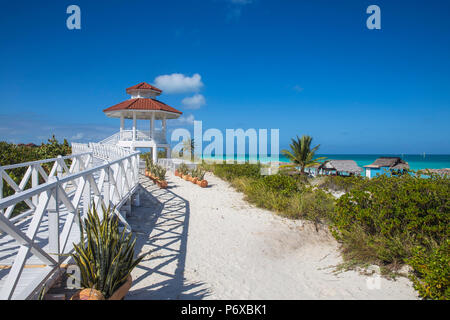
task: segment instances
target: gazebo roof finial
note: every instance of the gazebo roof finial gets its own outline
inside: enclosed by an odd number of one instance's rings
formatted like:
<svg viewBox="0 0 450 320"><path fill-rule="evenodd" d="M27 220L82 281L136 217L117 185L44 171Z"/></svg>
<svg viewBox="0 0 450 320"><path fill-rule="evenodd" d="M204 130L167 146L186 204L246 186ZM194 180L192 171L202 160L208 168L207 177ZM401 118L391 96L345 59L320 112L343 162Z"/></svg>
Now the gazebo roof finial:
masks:
<svg viewBox="0 0 450 320"><path fill-rule="evenodd" d="M145 82L142 82L138 84L133 86L126 89L126 92L134 97L138 97L149 98L159 96L162 92L162 90L151 85Z"/></svg>

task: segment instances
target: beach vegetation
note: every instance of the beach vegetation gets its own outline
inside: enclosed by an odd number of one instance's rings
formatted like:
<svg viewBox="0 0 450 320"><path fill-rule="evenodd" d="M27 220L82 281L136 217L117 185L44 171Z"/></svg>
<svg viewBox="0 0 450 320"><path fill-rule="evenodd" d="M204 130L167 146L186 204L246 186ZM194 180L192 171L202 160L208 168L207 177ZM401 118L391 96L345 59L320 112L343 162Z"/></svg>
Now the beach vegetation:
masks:
<svg viewBox="0 0 450 320"><path fill-rule="evenodd" d="M71 147L66 139L61 143L54 136L46 142L40 145L28 144L16 144L5 142L0 142L0 166L4 166L9 165L46 159L55 158L59 156L71 155ZM16 169L7 170L7 173L18 186L26 173L27 167L14 168ZM29 207L23 202L16 205L12 214L12 218ZM14 194L15 190L5 183L3 185L3 197L7 197ZM53 165L53 162L42 164L42 167L47 174L49 174ZM31 180L30 178L24 189L28 189L31 188ZM67 166L70 167L72 161L68 159L69 160L65 160ZM44 179L39 175L39 183L44 183Z"/></svg>
<svg viewBox="0 0 450 320"><path fill-rule="evenodd" d="M293 219L306 219L314 222L317 231L320 225L327 225L333 235L342 244L342 252L346 268L374 264L378 265L385 276L397 275L402 266L409 264L412 268L411 277L417 290L422 297L429 299L448 299L448 283L450 252L448 242L450 219L450 181L448 177L430 174L425 178L421 175L402 175L389 177L384 175L371 179L355 176L348 177L328 176L309 178L303 175L290 175L285 173L269 176L260 175L261 164L209 164L207 168L217 176L227 181L237 190L243 193L247 201L259 207L273 211L280 215ZM330 193L334 191L346 192L339 199L335 199Z"/></svg>
<svg viewBox="0 0 450 320"><path fill-rule="evenodd" d="M371 179L336 200L335 212L331 217L330 229L335 237L342 243L344 259L356 263L370 263L384 266L386 270L398 270L403 264L410 264L413 269L416 288L424 298L435 298L442 294L448 293L448 281L442 280L448 275L450 266L448 262L450 258L448 242L450 219L450 179L436 175L425 178L408 175L393 177L381 176Z"/></svg>

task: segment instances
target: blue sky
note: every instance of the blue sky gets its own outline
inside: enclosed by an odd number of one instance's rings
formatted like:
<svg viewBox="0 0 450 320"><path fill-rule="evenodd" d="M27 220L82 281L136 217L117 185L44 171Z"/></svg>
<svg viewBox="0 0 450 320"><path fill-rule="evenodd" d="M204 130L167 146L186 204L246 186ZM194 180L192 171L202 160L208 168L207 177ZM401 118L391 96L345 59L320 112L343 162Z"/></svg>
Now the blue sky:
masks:
<svg viewBox="0 0 450 320"><path fill-rule="evenodd" d="M203 120L203 128L280 128L280 147L286 147L294 135L310 134L321 145L321 153L450 153L450 36L450 1L352 0L333 1L313 0L206 0L176 1L124 0L94 1L76 0L28 1L2 3L0 14L0 140L16 142L42 142L54 132L60 140L65 137L73 141L100 140L119 130L119 120L105 117L102 110L128 98L125 88L143 81L155 83L157 76L180 74L188 80L199 74L201 84L177 93L164 93L159 99L184 112L182 120L171 123L171 128L182 126L190 128L192 119ZM71 3L81 7L81 30L68 30L66 26L66 9ZM381 8L381 30L368 30L366 26L366 8L373 3ZM189 108L188 99L196 96L205 102L197 109Z"/></svg>

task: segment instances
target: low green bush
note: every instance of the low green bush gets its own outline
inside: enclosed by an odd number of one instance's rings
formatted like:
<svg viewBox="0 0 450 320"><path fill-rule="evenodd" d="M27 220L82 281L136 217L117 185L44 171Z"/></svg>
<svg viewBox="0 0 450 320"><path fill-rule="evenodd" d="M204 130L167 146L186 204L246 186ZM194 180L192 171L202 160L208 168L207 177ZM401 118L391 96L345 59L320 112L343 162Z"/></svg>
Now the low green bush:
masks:
<svg viewBox="0 0 450 320"><path fill-rule="evenodd" d="M299 211L301 216L305 218L314 222L318 230L318 223L325 223L329 222L333 215L334 211L334 207L335 201L333 197L327 193L319 189L317 190L313 190L309 188L305 188L300 197L300 202Z"/></svg>
<svg viewBox="0 0 450 320"><path fill-rule="evenodd" d="M215 164L213 167L213 173L217 176L227 181L231 181L234 178L240 177L244 177L261 178L260 170L261 172L261 164L252 164L246 163L244 164Z"/></svg>
<svg viewBox="0 0 450 320"><path fill-rule="evenodd" d="M347 192L353 189L358 188L364 187L365 184L368 183L369 179L364 177L358 176L351 176L347 177L341 176L322 176L317 178L317 186L322 189L333 191L342 191Z"/></svg>
<svg viewBox="0 0 450 320"><path fill-rule="evenodd" d="M450 241L446 240L441 246L433 249L429 252L421 246L414 248L413 253L411 258L407 259L408 264L413 268L414 272L410 277L414 284L415 289L419 292L420 296L426 299L445 300L450 299Z"/></svg>
<svg viewBox="0 0 450 320"><path fill-rule="evenodd" d="M336 208L332 220L331 229L334 236L343 243L345 258L357 261L375 263L395 269L405 263L417 261L415 269L419 265L419 261L435 260L433 250L447 241L450 231L450 179L434 175L427 178L422 178L415 176L405 175L396 177L390 177L382 176L372 179L362 187L355 189L344 195L336 201ZM423 286L438 287L433 283L427 283L428 279L437 279L421 271L417 273L426 275ZM449 259L449 252L441 250L439 254L444 255ZM446 291L448 283L438 283ZM448 260L446 264L442 265L443 268L449 269ZM416 250L418 246L422 248L420 252ZM427 262L431 266L433 262Z"/></svg>
<svg viewBox="0 0 450 320"><path fill-rule="evenodd" d="M300 191L300 186L296 179L289 176L279 175L269 175L265 176L258 180L258 184L259 184L261 188L265 188L272 191L279 193L284 196L289 196L296 192Z"/></svg>

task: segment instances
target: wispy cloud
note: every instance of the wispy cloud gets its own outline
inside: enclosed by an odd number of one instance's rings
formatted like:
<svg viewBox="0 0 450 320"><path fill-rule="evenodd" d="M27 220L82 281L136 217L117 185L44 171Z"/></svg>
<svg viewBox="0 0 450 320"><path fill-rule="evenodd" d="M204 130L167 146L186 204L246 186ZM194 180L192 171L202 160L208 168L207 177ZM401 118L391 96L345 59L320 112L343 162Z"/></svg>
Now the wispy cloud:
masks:
<svg viewBox="0 0 450 320"><path fill-rule="evenodd" d="M197 73L190 77L180 73L174 73L169 75L161 75L155 78L154 82L155 86L161 89L166 93L177 93L198 92L204 85L201 79L201 76Z"/></svg>
<svg viewBox="0 0 450 320"><path fill-rule="evenodd" d="M205 105L206 104L206 100L204 96L201 94L195 94L195 95L191 97L187 97L182 100L182 104L188 109L198 109Z"/></svg>
<svg viewBox="0 0 450 320"><path fill-rule="evenodd" d="M241 17L242 13L243 7L247 5L255 2L255 0L225 0L230 3L229 8L227 15L227 19L228 21L237 20Z"/></svg>
<svg viewBox="0 0 450 320"><path fill-rule="evenodd" d="M293 88L294 91L298 92L302 92L304 89L304 88L298 85L295 85Z"/></svg>

